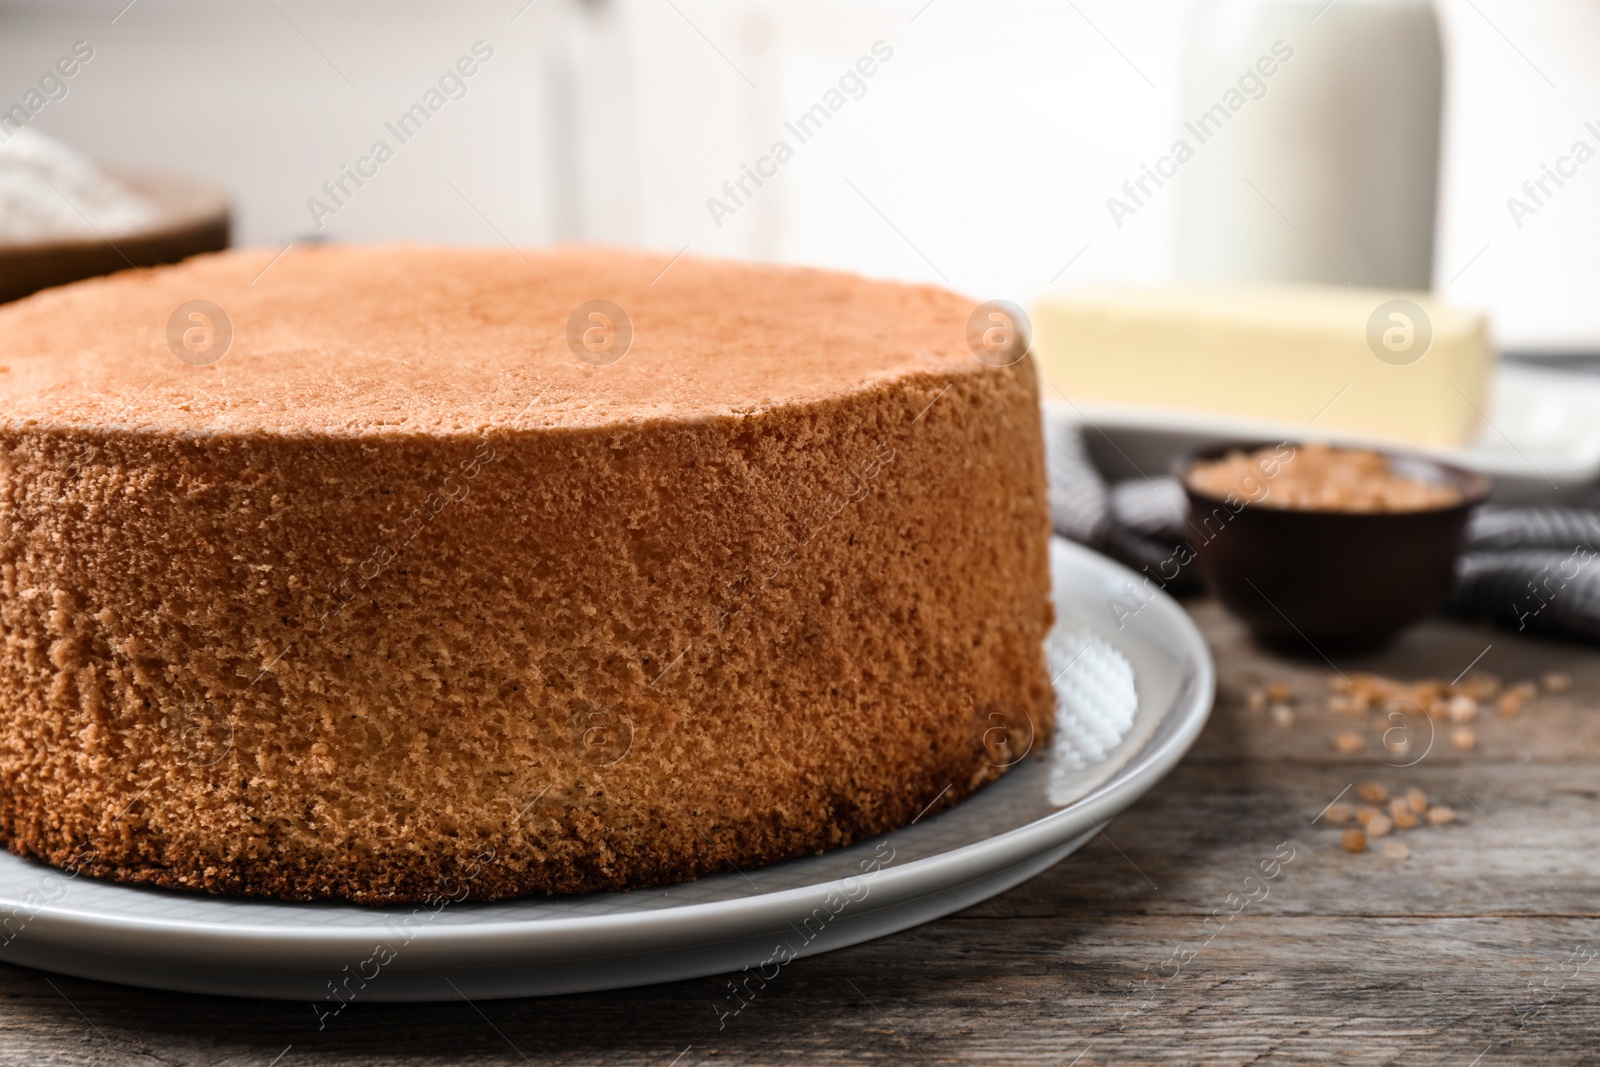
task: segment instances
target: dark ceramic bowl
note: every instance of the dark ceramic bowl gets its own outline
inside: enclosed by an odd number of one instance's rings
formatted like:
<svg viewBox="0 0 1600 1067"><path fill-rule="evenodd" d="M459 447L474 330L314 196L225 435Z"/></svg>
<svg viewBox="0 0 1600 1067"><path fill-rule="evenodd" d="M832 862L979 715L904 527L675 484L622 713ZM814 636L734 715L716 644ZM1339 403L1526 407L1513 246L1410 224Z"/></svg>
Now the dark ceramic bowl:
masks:
<svg viewBox="0 0 1600 1067"><path fill-rule="evenodd" d="M1417 457L1385 453L1395 471L1419 479L1456 486L1462 501L1447 507L1405 512L1348 512L1282 508L1226 501L1194 489L1186 476L1196 461L1218 458L1231 451L1279 446L1274 441L1210 447L1190 453L1176 465L1189 502L1192 540L1203 579L1225 606L1243 619L1258 642L1280 650L1309 654L1364 651L1384 646L1405 628L1439 610L1449 593L1469 514L1487 496L1490 486L1484 476Z"/></svg>

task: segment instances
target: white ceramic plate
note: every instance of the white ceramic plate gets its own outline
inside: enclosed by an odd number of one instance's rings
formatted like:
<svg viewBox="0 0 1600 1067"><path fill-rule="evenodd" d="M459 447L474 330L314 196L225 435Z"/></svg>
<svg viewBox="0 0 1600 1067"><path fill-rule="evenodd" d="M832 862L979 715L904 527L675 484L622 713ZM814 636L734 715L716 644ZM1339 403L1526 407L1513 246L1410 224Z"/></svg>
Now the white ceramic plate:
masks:
<svg viewBox="0 0 1600 1067"><path fill-rule="evenodd" d="M1410 445L1401 446L1493 477L1496 502L1531 502L1554 499L1594 485L1600 478L1600 375L1503 362L1495 375L1485 423L1469 448L1427 449ZM1120 476L1168 474L1172 459L1191 448L1232 440L1317 438L1339 444L1394 447L1392 442L1329 428L1255 420L1219 414L1084 403L1073 405L1052 398L1047 405L1062 416L1089 423L1116 447L1110 457L1095 454L1115 468L1119 458L1136 469L1113 471Z"/></svg>
<svg viewBox="0 0 1600 1067"><path fill-rule="evenodd" d="M884 836L812 857L654 890L411 908L368 908L345 904L274 903L130 887L64 873L0 852L0 960L86 977L163 989L322 1001L319 1011L335 1014L350 1002L525 996L615 988L750 969L752 983L773 979L789 959L855 944L943 916L1010 888L1064 858L1168 772L1198 735L1212 703L1215 671L1205 644L1184 611L1159 593L1119 628L1106 601L1126 597L1132 573L1100 556L1059 539L1052 545L1053 592L1059 619L1048 644L1059 702L1057 740L957 807ZM727 1011L742 1003L730 994Z"/></svg>

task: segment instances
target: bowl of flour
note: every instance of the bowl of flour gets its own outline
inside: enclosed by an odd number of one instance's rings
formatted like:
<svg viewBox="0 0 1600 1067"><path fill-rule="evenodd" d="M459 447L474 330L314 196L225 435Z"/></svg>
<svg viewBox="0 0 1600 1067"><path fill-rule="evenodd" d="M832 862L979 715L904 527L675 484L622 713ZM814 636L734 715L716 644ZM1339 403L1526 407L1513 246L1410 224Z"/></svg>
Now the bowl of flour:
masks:
<svg viewBox="0 0 1600 1067"><path fill-rule="evenodd" d="M204 183L169 175L142 174L102 169L86 156L26 126L0 142L0 302L14 300L40 289L107 273L168 263L229 246L230 217L226 196Z"/></svg>

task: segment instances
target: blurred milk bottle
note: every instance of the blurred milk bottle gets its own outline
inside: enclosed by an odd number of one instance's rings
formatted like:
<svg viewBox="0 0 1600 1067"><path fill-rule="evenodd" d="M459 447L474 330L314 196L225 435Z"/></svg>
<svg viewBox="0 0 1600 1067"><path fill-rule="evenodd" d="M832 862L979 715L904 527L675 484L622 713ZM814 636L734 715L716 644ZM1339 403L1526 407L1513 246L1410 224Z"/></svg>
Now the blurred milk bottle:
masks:
<svg viewBox="0 0 1600 1067"><path fill-rule="evenodd" d="M1178 135L1193 153L1179 165L1176 266L1180 276L1366 285L1421 290L1432 288L1443 66L1438 22L1430 0L1197 0L1191 16Z"/></svg>

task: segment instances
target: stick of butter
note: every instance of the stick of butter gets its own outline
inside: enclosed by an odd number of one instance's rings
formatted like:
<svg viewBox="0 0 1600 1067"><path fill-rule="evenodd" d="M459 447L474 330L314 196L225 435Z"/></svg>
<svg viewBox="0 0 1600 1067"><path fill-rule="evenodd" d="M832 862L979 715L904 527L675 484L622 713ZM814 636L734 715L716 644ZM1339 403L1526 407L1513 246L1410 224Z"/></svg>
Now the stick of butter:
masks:
<svg viewBox="0 0 1600 1067"><path fill-rule="evenodd" d="M1165 287L1085 289L1041 299L1033 311L1033 349L1047 383L1046 394L1084 403L1197 411L1281 424L1310 426L1431 446L1466 445L1485 416L1487 390L1495 358L1484 317L1438 303L1425 294L1344 287L1237 284L1196 284Z"/></svg>

